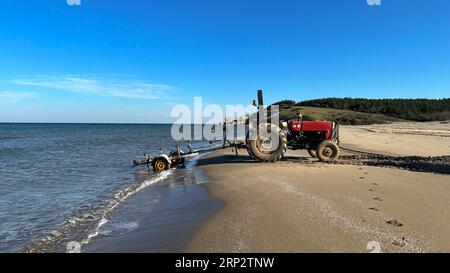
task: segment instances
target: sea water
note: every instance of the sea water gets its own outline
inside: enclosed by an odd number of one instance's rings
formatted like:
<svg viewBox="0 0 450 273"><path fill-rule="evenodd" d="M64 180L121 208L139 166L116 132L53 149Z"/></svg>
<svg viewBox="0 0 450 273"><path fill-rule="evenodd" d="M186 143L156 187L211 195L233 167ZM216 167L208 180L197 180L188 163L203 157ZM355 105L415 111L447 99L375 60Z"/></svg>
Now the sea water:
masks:
<svg viewBox="0 0 450 273"><path fill-rule="evenodd" d="M174 169L156 174L145 171L145 168L130 168L132 159L142 159L144 153L159 154L160 149L165 152L172 151L176 143L170 136L171 125L165 124L7 124L0 124L0 252L37 251L64 251L67 243L75 241L84 246L101 237L114 237L138 228L142 225L141 221L147 214L159 218L159 223L164 223L163 214L176 219L178 214L187 215L181 199L192 200L207 197L206 190L200 187L188 187L206 179L200 172L188 164L186 168ZM167 251L176 250L179 245L171 240L172 244L155 244L151 251ZM193 148L202 148L210 146L206 141L197 141L193 143ZM202 217L183 218L185 222L193 219L190 226L195 226L194 222ZM191 211L200 211L211 213L212 209L192 208ZM161 229L154 234L157 239L162 239ZM178 206L180 211L173 211Z"/></svg>

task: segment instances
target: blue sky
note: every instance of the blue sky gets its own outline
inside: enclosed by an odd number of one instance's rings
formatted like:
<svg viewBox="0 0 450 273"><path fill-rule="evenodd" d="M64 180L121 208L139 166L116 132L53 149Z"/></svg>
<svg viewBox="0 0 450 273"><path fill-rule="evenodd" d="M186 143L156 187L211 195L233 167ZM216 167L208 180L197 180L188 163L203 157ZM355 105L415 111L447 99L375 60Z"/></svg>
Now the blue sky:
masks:
<svg viewBox="0 0 450 273"><path fill-rule="evenodd" d="M250 0L81 0L81 6L68 6L65 0L2 0L0 8L0 121L37 122L170 122L170 108L178 103L192 104L194 96L202 96L204 103L229 104L247 104L255 97L257 89L264 89L267 102L289 99L299 100L326 97L412 98L419 97L436 98L449 97L450 79L450 0L381 0L381 6L369 6L365 0L292 0L288 1Z"/></svg>

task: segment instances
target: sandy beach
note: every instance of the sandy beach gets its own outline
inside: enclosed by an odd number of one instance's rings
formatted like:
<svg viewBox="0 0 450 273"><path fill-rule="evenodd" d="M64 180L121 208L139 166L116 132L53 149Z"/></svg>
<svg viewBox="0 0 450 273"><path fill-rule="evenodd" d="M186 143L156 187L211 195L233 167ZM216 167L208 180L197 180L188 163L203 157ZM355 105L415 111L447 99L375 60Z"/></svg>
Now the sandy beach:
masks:
<svg viewBox="0 0 450 273"><path fill-rule="evenodd" d="M438 122L426 123L400 123L384 125L358 126L341 126L341 146L349 150L343 150L341 164L326 164L318 162L303 151L288 151L284 160L273 164L254 163L247 155L246 150L240 150L240 156L236 157L228 150L211 153L201 160L198 165L211 179L211 183L205 184L210 194L225 203L224 207L202 224L185 248L185 252L368 252L375 249L384 252L450 252L450 239L447 235L450 225L450 167L448 160L450 153L450 124Z"/></svg>

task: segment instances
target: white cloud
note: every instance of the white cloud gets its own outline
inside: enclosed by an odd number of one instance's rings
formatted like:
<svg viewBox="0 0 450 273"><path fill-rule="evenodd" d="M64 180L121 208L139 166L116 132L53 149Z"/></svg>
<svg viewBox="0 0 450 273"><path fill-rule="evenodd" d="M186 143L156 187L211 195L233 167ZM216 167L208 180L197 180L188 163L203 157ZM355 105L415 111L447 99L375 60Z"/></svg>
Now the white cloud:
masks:
<svg viewBox="0 0 450 273"><path fill-rule="evenodd" d="M175 87L163 84L156 84L138 80L126 80L114 78L98 78L75 76L64 76L60 77L50 76L41 76L37 77L21 79L16 79L10 82L14 84L24 86L29 86L59 90L87 94L109 96L133 99L160 99L167 98L170 92L174 91Z"/></svg>
<svg viewBox="0 0 450 273"><path fill-rule="evenodd" d="M26 99L37 98L38 96L38 94L33 92L24 92L6 91L0 91L0 99L18 100L22 99Z"/></svg>

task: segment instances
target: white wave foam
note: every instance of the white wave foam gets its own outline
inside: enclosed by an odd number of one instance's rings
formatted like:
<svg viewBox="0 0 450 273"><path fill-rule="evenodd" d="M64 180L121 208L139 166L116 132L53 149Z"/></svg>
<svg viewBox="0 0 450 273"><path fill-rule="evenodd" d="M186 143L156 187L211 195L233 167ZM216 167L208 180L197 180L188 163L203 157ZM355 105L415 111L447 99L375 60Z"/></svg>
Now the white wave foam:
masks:
<svg viewBox="0 0 450 273"><path fill-rule="evenodd" d="M169 170L157 174L139 184L135 184L127 187L116 193L110 202L100 208L94 210L96 211L87 212L67 220L57 229L39 240L25 247L22 251L27 252L42 252L66 241L68 236L81 227L79 226L87 225L92 227L88 229L92 231L84 239L73 241L81 246L89 243L92 239L98 235L101 228L103 226L107 223L109 214L131 196L153 184L160 182L172 174L173 170Z"/></svg>
<svg viewBox="0 0 450 273"><path fill-rule="evenodd" d="M158 174L150 179L146 180L140 184L136 188L136 185L127 187L114 195L114 199L102 212L100 220L95 227L93 231L81 243L82 246L90 242L94 237L98 236L101 227L108 222L107 216L116 208L131 196L153 184L157 183L163 180L172 174L172 170L169 170Z"/></svg>
<svg viewBox="0 0 450 273"><path fill-rule="evenodd" d="M128 232L136 229L139 227L139 223L137 221L134 221L130 222L121 222L113 223L107 228L104 227L99 233L101 235L107 236L111 235L115 235L124 234Z"/></svg>

